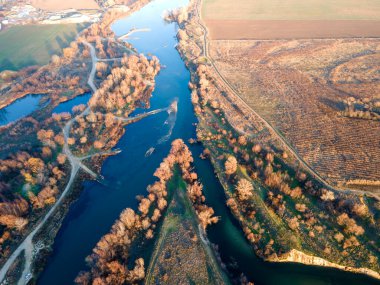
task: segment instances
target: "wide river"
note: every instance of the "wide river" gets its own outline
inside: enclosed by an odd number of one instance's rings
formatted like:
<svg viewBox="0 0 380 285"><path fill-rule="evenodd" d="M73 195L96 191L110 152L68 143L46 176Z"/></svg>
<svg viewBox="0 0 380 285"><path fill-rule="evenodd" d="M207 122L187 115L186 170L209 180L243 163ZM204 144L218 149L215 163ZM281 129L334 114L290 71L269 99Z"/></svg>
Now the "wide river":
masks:
<svg viewBox="0 0 380 285"><path fill-rule="evenodd" d="M117 146L122 152L106 160L102 168L104 183L89 181L83 183L83 190L77 201L72 205L55 240L53 252L44 271L38 280L38 284L51 285L63 285L72 284L79 271L86 269L85 259L100 238L108 231L123 209L127 207L137 208L136 195L146 194L146 186L154 181L152 174L169 151L171 140L181 138L185 141L195 137L195 126L196 118L193 113L188 86L190 75L175 48L176 42L176 25L164 23L161 16L164 10L186 5L186 0L155 0L136 13L118 21L112 27L117 35L126 34L131 28L150 28L149 32L134 33L128 41L132 43L140 53L157 55L163 67L156 79L156 87L151 100L151 110L166 107L178 97L178 114L169 118L165 112L149 117L126 127L126 134L122 137ZM224 262L235 264L236 271L242 271L257 284L283 285L282 284L296 285L300 284L313 285L342 284L340 285L376 284L380 283L365 276L353 274L333 269L287 263L283 264L266 263L256 257L234 219L225 205L223 190L215 176L210 162L198 158L203 148L199 145L189 146L194 155L196 168L204 187L206 199L221 219L219 223L210 227L208 233L209 240L218 245ZM152 147L156 148L151 155L146 157L146 152Z"/></svg>

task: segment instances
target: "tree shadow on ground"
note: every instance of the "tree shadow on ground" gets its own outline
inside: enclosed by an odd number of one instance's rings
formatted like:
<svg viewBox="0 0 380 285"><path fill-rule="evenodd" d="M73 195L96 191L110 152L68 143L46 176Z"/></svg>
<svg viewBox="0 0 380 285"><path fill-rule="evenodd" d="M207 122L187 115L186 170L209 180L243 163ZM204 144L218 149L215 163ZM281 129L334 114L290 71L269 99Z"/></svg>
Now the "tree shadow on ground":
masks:
<svg viewBox="0 0 380 285"><path fill-rule="evenodd" d="M0 72L4 70L17 70L17 68L13 62L7 58L5 59L3 59L0 63Z"/></svg>
<svg viewBox="0 0 380 285"><path fill-rule="evenodd" d="M342 101L333 100L328 98L322 98L321 97L320 102L329 107L333 109L333 110L337 110L342 111L345 109L345 105L344 104Z"/></svg>

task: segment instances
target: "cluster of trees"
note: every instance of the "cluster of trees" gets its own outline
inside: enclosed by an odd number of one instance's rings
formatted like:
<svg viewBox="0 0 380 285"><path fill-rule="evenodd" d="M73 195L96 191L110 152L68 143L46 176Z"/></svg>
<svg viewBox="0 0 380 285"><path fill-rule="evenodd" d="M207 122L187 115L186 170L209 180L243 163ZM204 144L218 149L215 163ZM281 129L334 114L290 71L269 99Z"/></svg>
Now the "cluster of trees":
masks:
<svg viewBox="0 0 380 285"><path fill-rule="evenodd" d="M65 175L63 165L65 162L64 155L58 155L56 159L53 158L53 152L56 151L56 143L54 139L54 132L50 130L46 131L40 130L37 135L42 142L47 141L45 146L41 147L40 152L36 152L34 157L29 154L29 153L21 151L4 160L0 160L0 167L2 175L3 185L11 185L22 189L21 192L28 198L34 209L42 208L55 202L55 197L58 193L58 183ZM12 195L10 192L8 196Z"/></svg>
<svg viewBox="0 0 380 285"><path fill-rule="evenodd" d="M52 129L40 129L37 134L33 133L29 139L36 137L36 141L32 152L20 150L10 154L4 159L0 160L0 226L0 234L2 243L10 238L24 233L23 230L36 211L54 203L59 192L59 187L65 176L65 157L63 154L55 156L64 142L62 135L56 135ZM9 245L8 243L5 247L0 249L4 254ZM41 127L41 124L37 124L36 127ZM51 124L55 119L51 118Z"/></svg>
<svg viewBox="0 0 380 285"><path fill-rule="evenodd" d="M131 209L127 208L121 214L119 218L112 227L111 231L101 238L94 249L92 254L87 258L87 262L91 266L91 270L87 272L81 272L75 280L76 284L92 284L96 285L105 284L135 284L145 277L144 262L142 258L135 259L135 266L131 269L128 268L129 255L131 245L139 233L147 227L143 221L143 218Z"/></svg>
<svg viewBox="0 0 380 285"><path fill-rule="evenodd" d="M126 117L139 105L149 106L148 102L154 87L154 77L158 73L160 66L156 56L149 60L144 56L128 56L124 55L120 63L115 64L107 78L102 83L100 87L97 91L91 98L89 102L91 110L86 116L78 117L73 124L68 142L75 146L74 152L83 154L95 149L95 151L109 149L115 145L124 132L122 116ZM98 74L100 71L104 75L107 71L108 66L101 61L97 65ZM78 113L84 110L85 106L77 106L73 111Z"/></svg>
<svg viewBox="0 0 380 285"><path fill-rule="evenodd" d="M122 66L113 68L110 75L103 81L102 85L90 100L90 106L94 109L106 112L115 112L119 114L127 107L129 108L134 106L138 101L143 99L144 95L149 99L154 87L154 78L160 69L159 60L154 56L150 61L143 55L137 56L133 55L128 57L125 56L121 61Z"/></svg>
<svg viewBox="0 0 380 285"><path fill-rule="evenodd" d="M348 99L343 100L344 107L344 111L341 112L341 115L351 118L365 119L370 120L380 120L380 101L372 101L368 98L361 99L357 99L353 97L349 97Z"/></svg>
<svg viewBox="0 0 380 285"><path fill-rule="evenodd" d="M343 226L346 232L351 233L357 236L362 235L364 234L364 230L362 226L358 226L355 220L349 217L347 213L341 213L337 218L337 223L342 226Z"/></svg>
<svg viewBox="0 0 380 285"><path fill-rule="evenodd" d="M374 227L373 221L368 224L368 219L371 215L367 205L363 199L355 202L355 198L335 193L322 187L300 170L291 175L282 166L283 152L276 153L258 144L252 144L240 136L236 138L228 137L229 147L234 149L235 156L230 154L224 162L225 176L229 183L235 184L235 198L231 197L227 202L228 205L235 214L244 218L242 219L247 239L263 248L262 254L267 257L279 252L279 247L277 233L270 235L277 247L277 251L273 250L272 244L260 244L262 238L261 229L274 226L261 221L258 225L256 211L260 211L255 204L255 200L251 200L254 190L251 182L246 178L239 178L239 165L246 169L251 178L257 181L263 186L267 188L265 203L283 220L290 230L299 234L306 243L308 239L317 240L325 235L325 239L317 246L322 246L322 250L326 257L330 257L338 252L334 248L336 240L340 245L340 250L346 251L364 246L358 238L366 235L364 227L357 222L364 223L370 228ZM321 216L316 213L327 213ZM288 203L290 197L292 202ZM327 223L330 228L325 227ZM247 160L247 151L249 155ZM298 185L292 187L292 184Z"/></svg>
<svg viewBox="0 0 380 285"><path fill-rule="evenodd" d="M22 217L27 214L29 209L29 205L27 201L23 198L21 196L17 196L13 201L6 201L0 202L0 224L5 226L10 229L22 230L28 222L28 219Z"/></svg>
<svg viewBox="0 0 380 285"><path fill-rule="evenodd" d="M111 14L106 13L107 16L103 17L102 21L93 24L85 30L83 31L82 36L84 38L89 42L94 42L98 39L103 38L113 38L114 34L109 25L111 21L108 17L110 17Z"/></svg>
<svg viewBox="0 0 380 285"><path fill-rule="evenodd" d="M214 134L214 138L208 134L204 134L203 138L208 140L217 139L219 140L228 133L231 137L232 132L227 130L227 125L229 125L236 131L241 134L245 134L249 132L261 130L262 126L259 124L255 125L254 118L251 118L248 113L239 106L221 91L216 81L213 76L213 72L210 67L204 64L198 64L195 71L196 79L196 84L191 84L190 88L192 89L192 101L194 105L194 110L197 115L208 116L204 111L206 109L213 112L220 120L222 124L220 126L216 125L212 127L218 130L219 134ZM245 137L243 136L240 139L243 146ZM247 121L252 122L253 126L249 127ZM237 148L233 150L236 152Z"/></svg>
<svg viewBox="0 0 380 285"><path fill-rule="evenodd" d="M161 180L152 185L155 187L149 189L149 191L156 191L156 189L162 189L167 182L172 177L175 165L179 165L183 178L187 184L187 193L196 211L200 223L203 229L205 230L207 226L218 221L217 217L214 217L214 212L212 208L204 204L205 198L202 193L203 185L198 181L198 177L196 173L192 171L191 164L193 160L191 153L188 148L182 140L178 139L173 141L171 150L169 155L160 165L154 175Z"/></svg>
<svg viewBox="0 0 380 285"><path fill-rule="evenodd" d="M164 11L163 17L165 21L170 22L176 22L180 25L181 25L189 19L189 14L186 7L182 7L169 11Z"/></svg>
<svg viewBox="0 0 380 285"><path fill-rule="evenodd" d="M183 8L165 12L163 16L166 21L170 22L175 21L178 23L179 27L177 34L178 42L177 49L183 57L187 59L185 63L189 66L191 64L197 65L202 51L202 42L203 30L196 24L194 24L195 19L191 13L189 13L187 9ZM191 38L191 40L188 39Z"/></svg>
<svg viewBox="0 0 380 285"><path fill-rule="evenodd" d="M87 272L81 272L75 280L77 284L135 284L145 278L144 261L142 258L136 258L135 265L131 270L128 266L130 263L130 248L138 236L144 235L146 239L151 239L154 234L154 230L163 212L167 206L167 183L173 175L175 166L178 165L182 173L183 178L187 181L188 185L187 192L196 210L201 225L205 229L207 225L216 222L217 218L212 216L214 211L202 203L206 200L202 194L202 185L198 182L196 173L192 171L191 164L193 160L191 152L181 139L173 141L169 155L162 162L154 174L159 180L147 188L149 194L145 197L139 197L138 213L128 207L123 211L118 219L114 224L110 232L101 238L94 249L92 254L87 258L87 262L91 266L91 270Z"/></svg>
<svg viewBox="0 0 380 285"><path fill-rule="evenodd" d="M54 102L61 101L60 96L65 96L68 90L75 91L72 93L80 94L84 93L88 88L86 80L89 66L83 62L83 58L88 58L90 54L88 47L83 44L84 40L95 43L98 57L110 57L121 57L125 51L123 47L123 43L117 42L114 34L110 28L110 24L116 19L120 13L116 12L107 12L100 22L93 24L83 32L81 36L74 41L67 47L62 50L62 55L52 55L51 62L48 64L39 68L34 67L30 67L18 72L17 76L14 76L13 84L8 88L1 90L2 95L9 95L10 98L15 98L32 93L45 93L49 89L49 94Z"/></svg>
<svg viewBox="0 0 380 285"><path fill-rule="evenodd" d="M86 116L78 117L72 126L68 142L73 152L78 154L83 155L91 151L96 151L109 149L113 147L124 133L123 122L115 117L113 113L109 112L105 114L98 112L90 111Z"/></svg>

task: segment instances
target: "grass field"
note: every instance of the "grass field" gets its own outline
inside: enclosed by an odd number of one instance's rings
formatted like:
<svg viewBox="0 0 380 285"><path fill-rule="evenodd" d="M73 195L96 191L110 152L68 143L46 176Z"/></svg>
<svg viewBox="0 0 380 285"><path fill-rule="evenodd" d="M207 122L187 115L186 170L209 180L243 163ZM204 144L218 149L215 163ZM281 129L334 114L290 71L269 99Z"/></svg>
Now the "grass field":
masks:
<svg viewBox="0 0 380 285"><path fill-rule="evenodd" d="M7 70L17 70L30 65L45 65L50 59L52 54L59 54L62 52L62 48L67 46L75 37L78 31L84 28L83 24L63 24L61 25L36 25L14 26L0 33L0 71Z"/></svg>
<svg viewBox="0 0 380 285"><path fill-rule="evenodd" d="M294 39L319 38L380 37L380 1L374 0L365 0L361 1L353 0L340 0L330 1L310 0L306 1L300 0L240 0L236 1L222 0L204 0L202 10L202 16L209 30L212 39Z"/></svg>
<svg viewBox="0 0 380 285"><path fill-rule="evenodd" d="M380 1L376 0L336 0L332 1L328 0L257 0L239 0L235 1L225 0L204 0L203 11L203 17L207 19L224 19L247 20L380 20Z"/></svg>

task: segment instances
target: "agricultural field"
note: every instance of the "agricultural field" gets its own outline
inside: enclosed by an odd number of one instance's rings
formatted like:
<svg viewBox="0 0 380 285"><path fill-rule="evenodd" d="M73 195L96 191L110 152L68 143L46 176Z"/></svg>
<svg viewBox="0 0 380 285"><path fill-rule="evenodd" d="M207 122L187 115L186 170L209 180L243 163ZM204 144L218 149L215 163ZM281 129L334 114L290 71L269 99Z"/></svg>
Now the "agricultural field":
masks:
<svg viewBox="0 0 380 285"><path fill-rule="evenodd" d="M307 1L301 0L272 0L266 1L260 0L256 1L246 0L231 1L227 0L205 0L202 8L203 16L210 19L263 20L380 20L380 3L376 0L367 0L361 1L359 6L357 0L343 0L329 1L311 0Z"/></svg>
<svg viewBox="0 0 380 285"><path fill-rule="evenodd" d="M77 9L99 9L99 7L96 1L92 0L83 0L79 1L71 0L66 1L46 0L32 0L31 3L34 7L45 10L52 11L58 11L72 8Z"/></svg>
<svg viewBox="0 0 380 285"><path fill-rule="evenodd" d="M380 180L380 173L376 165L380 165L380 142L379 123L380 87L379 83L380 41L371 39L355 40L339 40L250 41L212 41L211 54L217 67L248 104L282 133L307 163L328 181L334 184L350 186L354 184L364 189L375 190L380 186L375 182Z"/></svg>
<svg viewBox="0 0 380 285"><path fill-rule="evenodd" d="M347 1L340 0L336 1L319 1L315 0L309 1L293 0L279 1L281 0L259 1L241 0L237 1L219 0L204 0L202 10L202 16L206 23L213 39L258 39L313 38L350 37L376 37L380 36L380 2L375 0L357 1L353 0Z"/></svg>
<svg viewBox="0 0 380 285"><path fill-rule="evenodd" d="M204 0L202 8L202 17L209 31L210 48L209 53L219 71L250 107L256 111L279 131L309 165L327 181L334 185L378 192L380 183L380 173L374 165L380 165L380 135L378 131L380 116L380 87L379 82L380 42L376 37L380 36L380 2L371 0L363 2L353 1L306 1L293 0L281 1L253 1L241 0L237 3L223 0Z"/></svg>
<svg viewBox="0 0 380 285"><path fill-rule="evenodd" d="M18 70L31 65L43 65L48 63L53 54L61 54L63 48L68 46L75 38L78 32L84 28L84 24L60 24L58 25L36 25L14 26L0 33L0 42L2 43L0 51L0 72L4 70Z"/></svg>

